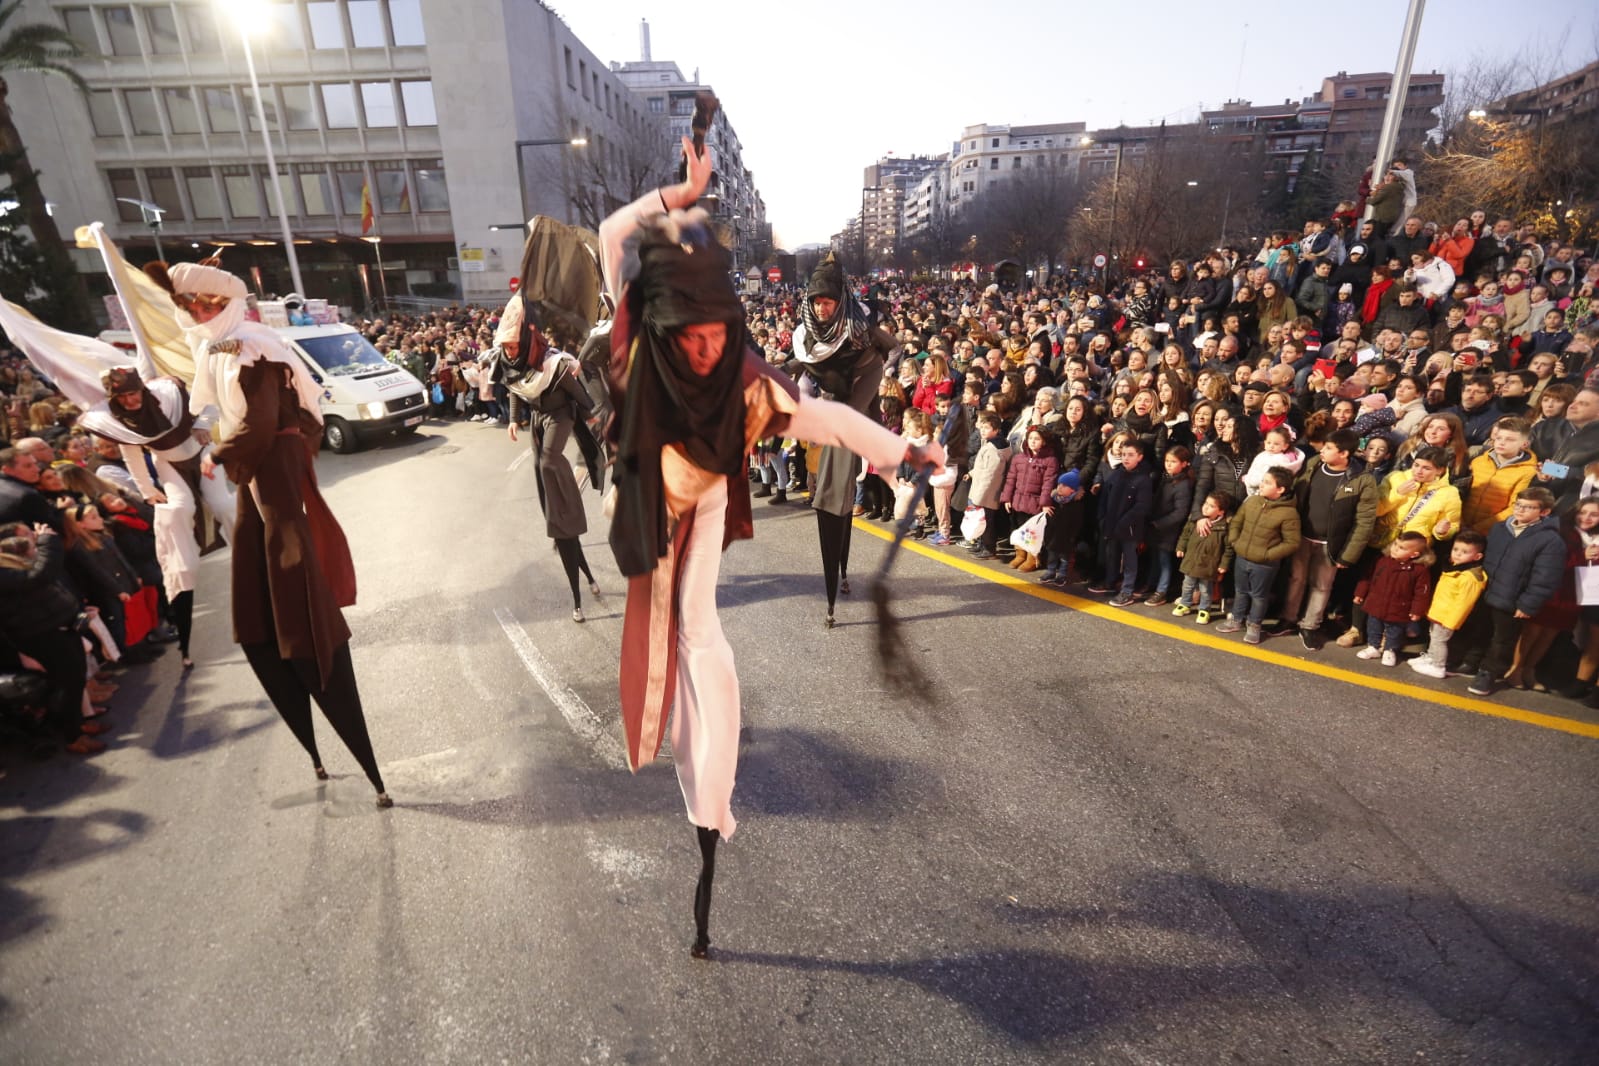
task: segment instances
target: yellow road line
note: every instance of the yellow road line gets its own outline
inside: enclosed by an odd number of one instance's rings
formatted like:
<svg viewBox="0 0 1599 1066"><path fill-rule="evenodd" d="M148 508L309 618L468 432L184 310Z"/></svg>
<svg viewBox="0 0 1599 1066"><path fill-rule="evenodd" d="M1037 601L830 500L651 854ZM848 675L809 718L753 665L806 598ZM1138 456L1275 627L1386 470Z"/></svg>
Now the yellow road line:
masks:
<svg viewBox="0 0 1599 1066"><path fill-rule="evenodd" d="M908 540L902 545L905 549L977 577L1098 618L1139 629L1157 635L1385 693L1598 740L1599 724L1519 709L1476 698L1369 675L1268 650L1222 637L1194 624L1178 624L1145 617L1133 611L1076 596L1023 579L1010 570L994 568ZM880 539L892 541L892 532L857 519L854 527Z"/></svg>

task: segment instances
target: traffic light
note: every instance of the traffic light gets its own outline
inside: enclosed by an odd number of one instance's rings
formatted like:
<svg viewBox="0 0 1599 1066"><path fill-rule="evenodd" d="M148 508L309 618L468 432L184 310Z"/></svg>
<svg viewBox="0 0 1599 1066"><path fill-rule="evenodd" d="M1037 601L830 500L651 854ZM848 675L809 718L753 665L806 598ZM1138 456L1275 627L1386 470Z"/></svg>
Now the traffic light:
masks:
<svg viewBox="0 0 1599 1066"><path fill-rule="evenodd" d="M1142 257L1135 258L1135 269L1142 272L1146 267L1146 260Z"/></svg>

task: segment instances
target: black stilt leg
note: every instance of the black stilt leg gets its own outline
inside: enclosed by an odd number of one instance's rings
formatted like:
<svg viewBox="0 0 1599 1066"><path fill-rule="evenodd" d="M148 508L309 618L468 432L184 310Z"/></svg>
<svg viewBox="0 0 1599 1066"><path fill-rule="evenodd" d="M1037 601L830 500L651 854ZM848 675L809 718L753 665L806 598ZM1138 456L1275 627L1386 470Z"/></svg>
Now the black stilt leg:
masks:
<svg viewBox="0 0 1599 1066"><path fill-rule="evenodd" d="M311 713L311 695L291 662L282 658L275 643L241 645L247 660L273 705L312 760L314 767L322 777L322 764L316 743Z"/></svg>
<svg viewBox="0 0 1599 1066"><path fill-rule="evenodd" d="M710 940L708 933L708 925L715 869L715 855L720 830L696 827L699 845L702 857L702 869L698 882L695 896L694 913L696 928L696 938L691 950L692 957L699 959L708 959Z"/></svg>
<svg viewBox="0 0 1599 1066"><path fill-rule="evenodd" d="M356 680L348 643L344 643L335 654L325 689L319 684L318 669L315 660L290 660L308 694L314 698L339 737L362 768L380 798L387 794L371 745Z"/></svg>
<svg viewBox="0 0 1599 1066"><path fill-rule="evenodd" d="M832 626L836 602L841 564L850 519L818 509L814 512L817 519L824 574L824 583L828 602L827 625Z"/></svg>

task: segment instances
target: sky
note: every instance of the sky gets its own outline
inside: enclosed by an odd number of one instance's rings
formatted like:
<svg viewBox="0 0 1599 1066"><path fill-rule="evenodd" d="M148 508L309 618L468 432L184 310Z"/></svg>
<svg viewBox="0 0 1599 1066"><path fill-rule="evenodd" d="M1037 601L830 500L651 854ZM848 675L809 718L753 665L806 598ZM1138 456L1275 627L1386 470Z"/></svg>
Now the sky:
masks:
<svg viewBox="0 0 1599 1066"><path fill-rule="evenodd" d="M1393 70L1407 6L1405 0L1344 0L1332 5L1229 0L1146 0L1140 5L1077 0L1009 0L1003 3L943 0L809 1L782 4L723 0L548 0L583 42L605 62L638 60L640 19L650 22L653 60L670 60L714 88L740 140L780 248L825 241L858 212L863 168L887 154L938 154L948 151L965 125L1084 121L1091 128L1194 120L1199 109L1239 97L1259 103L1313 95L1329 74ZM1529 71L1564 73L1599 59L1599 5L1586 0L1429 0L1424 15L1413 71L1453 73L1474 61L1523 56Z"/></svg>

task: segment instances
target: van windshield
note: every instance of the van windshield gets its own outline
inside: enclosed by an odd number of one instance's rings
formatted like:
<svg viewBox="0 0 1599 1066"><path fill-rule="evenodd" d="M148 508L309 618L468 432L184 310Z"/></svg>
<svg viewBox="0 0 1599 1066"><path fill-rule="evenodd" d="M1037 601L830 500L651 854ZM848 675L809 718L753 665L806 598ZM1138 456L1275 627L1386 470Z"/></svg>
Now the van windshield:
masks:
<svg viewBox="0 0 1599 1066"><path fill-rule="evenodd" d="M348 376L393 368L359 333L351 332L323 336L297 338L296 343L307 352L320 367L331 376Z"/></svg>

